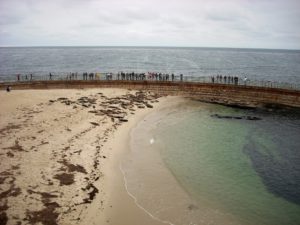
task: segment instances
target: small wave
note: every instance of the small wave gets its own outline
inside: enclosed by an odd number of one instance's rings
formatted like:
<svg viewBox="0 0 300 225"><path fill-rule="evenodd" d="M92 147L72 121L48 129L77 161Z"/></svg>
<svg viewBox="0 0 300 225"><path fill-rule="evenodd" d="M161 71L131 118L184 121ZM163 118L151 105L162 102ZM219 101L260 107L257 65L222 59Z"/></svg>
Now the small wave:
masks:
<svg viewBox="0 0 300 225"><path fill-rule="evenodd" d="M148 211L142 206L138 203L137 199L134 195L129 192L124 170L122 168L121 163L119 167L123 175L124 181L126 192L127 192L129 196L133 198L136 205L141 209L153 219L157 221L165 224L174 225L176 225L172 223L172 222L164 220L162 220L152 214Z"/></svg>

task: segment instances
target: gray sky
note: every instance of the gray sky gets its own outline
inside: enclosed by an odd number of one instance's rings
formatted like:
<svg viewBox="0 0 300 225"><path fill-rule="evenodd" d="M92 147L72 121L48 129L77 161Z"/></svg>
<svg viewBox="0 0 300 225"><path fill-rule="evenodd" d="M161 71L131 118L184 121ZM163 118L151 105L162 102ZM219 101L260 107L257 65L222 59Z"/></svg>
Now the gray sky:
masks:
<svg viewBox="0 0 300 225"><path fill-rule="evenodd" d="M300 0L187 0L0 0L0 46L22 46L75 45L88 46L92 45L103 46L187 46L212 47L277 48L300 49Z"/></svg>

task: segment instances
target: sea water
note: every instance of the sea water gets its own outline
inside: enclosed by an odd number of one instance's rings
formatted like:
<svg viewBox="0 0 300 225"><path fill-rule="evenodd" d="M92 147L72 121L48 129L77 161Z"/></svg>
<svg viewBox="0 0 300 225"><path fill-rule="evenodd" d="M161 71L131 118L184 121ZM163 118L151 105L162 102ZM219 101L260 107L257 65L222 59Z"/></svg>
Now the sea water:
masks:
<svg viewBox="0 0 300 225"><path fill-rule="evenodd" d="M238 109L217 105L201 103L187 100L146 117L131 133L131 153L122 165L128 191L136 198L136 202L156 219L169 224L216 224L295 225L300 224L300 118L299 113L291 112L269 112ZM262 120L248 120L247 116L260 118Z"/></svg>
<svg viewBox="0 0 300 225"><path fill-rule="evenodd" d="M167 47L94 47L0 47L0 80L12 79L16 79L16 74L32 74L35 76L48 75L50 71L54 75L58 75L64 73L76 72L80 73L85 72L112 72L116 73L121 71L128 72L155 72L180 74L192 76L214 76L218 74L243 77L246 76L250 79L294 83L300 84L300 50L246 49L220 48L189 48Z"/></svg>

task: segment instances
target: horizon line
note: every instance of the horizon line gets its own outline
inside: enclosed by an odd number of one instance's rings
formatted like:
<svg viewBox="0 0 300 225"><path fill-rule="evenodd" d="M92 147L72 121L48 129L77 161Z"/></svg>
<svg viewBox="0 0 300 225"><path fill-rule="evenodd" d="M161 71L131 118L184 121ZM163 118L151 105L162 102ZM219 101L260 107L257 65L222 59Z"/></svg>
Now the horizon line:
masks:
<svg viewBox="0 0 300 225"><path fill-rule="evenodd" d="M214 49L212 48L219 49L243 49L262 50L284 50L295 51L299 51L300 49L277 48L249 47L223 47L209 46L211 47L205 46L207 47L201 46L169 46L141 45L135 45L137 46L131 45L18 45L14 46L0 46L0 48L32 48L37 47L35 48L58 47L87 47L85 48L92 47L99 47L103 48L107 47L116 48L120 47L121 48L170 48L207 48Z"/></svg>

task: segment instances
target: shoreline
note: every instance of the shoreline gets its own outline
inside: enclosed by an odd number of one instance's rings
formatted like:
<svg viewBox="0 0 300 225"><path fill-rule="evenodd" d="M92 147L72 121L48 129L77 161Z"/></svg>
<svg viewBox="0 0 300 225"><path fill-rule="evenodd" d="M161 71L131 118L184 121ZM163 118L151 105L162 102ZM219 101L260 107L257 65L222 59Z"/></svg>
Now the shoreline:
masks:
<svg viewBox="0 0 300 225"><path fill-rule="evenodd" d="M124 176L124 172L121 167L121 164L124 159L130 152L130 135L133 129L144 119L150 114L160 109L163 104L167 102L168 97L164 97L155 106L155 110L149 109L139 112L135 115L135 119L125 124L113 134L113 137L108 142L104 150L109 154L109 161L104 165L103 170L104 175L109 178L104 180L103 184L107 192L107 205L110 207L106 207L103 212L103 216L97 216L96 213L89 213L85 219L83 220L81 224L100 224L129 225L137 225L141 224L146 225L160 225L169 224L155 217L140 205L137 203L136 199L127 189L126 180ZM95 203L97 205L97 197ZM114 151L109 151L114 148Z"/></svg>
<svg viewBox="0 0 300 225"><path fill-rule="evenodd" d="M161 105L166 99L154 94L146 92L109 88L111 89L84 89L26 90L0 93L1 118L0 125L0 146L2 150L0 154L1 162L0 175L1 181L0 216L4 224L14 224L22 221L28 224L40 223L45 224L148 224L160 225L161 223L155 221L137 206L127 192L124 185L124 178L118 166L119 160L125 155L128 141L129 130L146 115Z"/></svg>

